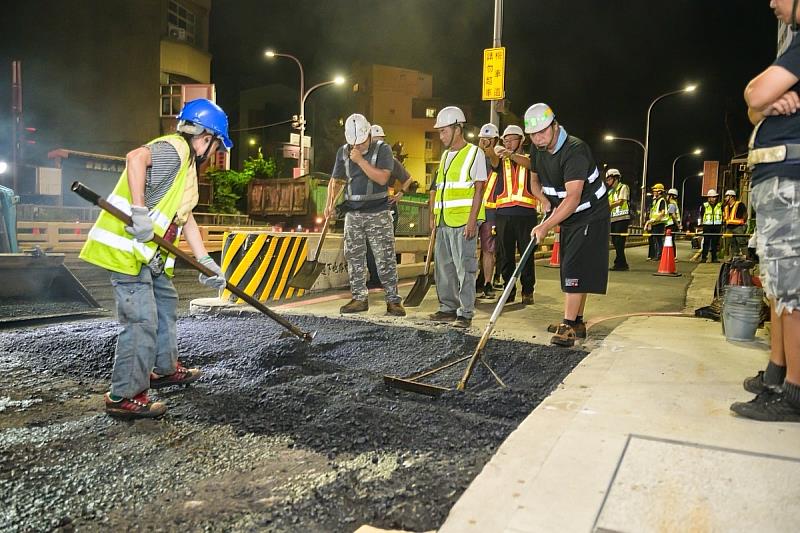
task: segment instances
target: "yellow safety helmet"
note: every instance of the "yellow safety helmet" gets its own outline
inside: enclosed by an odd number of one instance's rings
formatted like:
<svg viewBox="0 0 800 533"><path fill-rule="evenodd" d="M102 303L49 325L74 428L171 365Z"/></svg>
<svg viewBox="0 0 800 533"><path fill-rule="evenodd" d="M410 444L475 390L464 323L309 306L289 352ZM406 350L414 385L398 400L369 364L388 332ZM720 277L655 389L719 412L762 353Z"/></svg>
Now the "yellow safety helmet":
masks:
<svg viewBox="0 0 800 533"><path fill-rule="evenodd" d="M662 191L662 193L665 189L664 185L660 183L655 183L651 188L652 191Z"/></svg>

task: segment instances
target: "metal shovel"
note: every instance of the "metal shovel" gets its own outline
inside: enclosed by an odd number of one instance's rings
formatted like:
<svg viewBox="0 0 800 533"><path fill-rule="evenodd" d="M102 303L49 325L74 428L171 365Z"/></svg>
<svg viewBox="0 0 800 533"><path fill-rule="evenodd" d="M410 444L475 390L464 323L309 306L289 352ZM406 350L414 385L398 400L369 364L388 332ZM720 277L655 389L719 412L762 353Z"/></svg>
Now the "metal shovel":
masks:
<svg viewBox="0 0 800 533"><path fill-rule="evenodd" d="M309 290L314 284L326 265L318 261L320 252L328 230L330 217L326 218L315 250L313 259L306 259L299 269L293 276L289 282L289 286L298 289Z"/></svg>
<svg viewBox="0 0 800 533"><path fill-rule="evenodd" d="M266 315L304 342L311 342L317 332L306 332L300 329L270 309L255 298L233 284L227 281L226 289ZM108 212L116 218L128 225L132 225L132 218L92 190L76 180L72 183L71 190L86 200ZM185 261L196 270L209 277L213 277L217 274L198 261L192 256L181 250L174 244L155 234L152 240L162 249Z"/></svg>
<svg viewBox="0 0 800 533"><path fill-rule="evenodd" d="M417 276L416 280L408 295L403 302L406 307L415 307L420 305L433 282L433 277L430 272L431 256L432 258L435 239L436 228L434 225L430 235L424 269L423 273Z"/></svg>

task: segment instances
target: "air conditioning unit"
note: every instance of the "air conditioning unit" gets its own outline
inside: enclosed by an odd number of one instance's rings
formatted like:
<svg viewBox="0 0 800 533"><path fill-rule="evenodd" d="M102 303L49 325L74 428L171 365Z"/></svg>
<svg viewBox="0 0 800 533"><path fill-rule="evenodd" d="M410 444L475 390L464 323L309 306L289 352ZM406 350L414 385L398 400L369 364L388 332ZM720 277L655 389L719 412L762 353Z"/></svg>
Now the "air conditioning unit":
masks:
<svg viewBox="0 0 800 533"><path fill-rule="evenodd" d="M174 39L184 41L187 39L186 30L170 24L169 27L169 36Z"/></svg>

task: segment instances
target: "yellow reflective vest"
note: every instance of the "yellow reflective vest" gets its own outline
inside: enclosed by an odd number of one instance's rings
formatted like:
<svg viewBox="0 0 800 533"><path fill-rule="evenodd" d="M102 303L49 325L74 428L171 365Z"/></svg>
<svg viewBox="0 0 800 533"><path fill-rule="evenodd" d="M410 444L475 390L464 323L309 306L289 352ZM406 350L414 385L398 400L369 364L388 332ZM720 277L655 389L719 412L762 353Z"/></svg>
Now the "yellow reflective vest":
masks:
<svg viewBox="0 0 800 533"><path fill-rule="evenodd" d="M702 225L722 225L723 221L723 214L722 205L718 202L712 206L709 202L705 202L703 206Z"/></svg>
<svg viewBox="0 0 800 533"><path fill-rule="evenodd" d="M445 168L448 150L443 153L436 175L435 186L435 200L434 205L435 225L439 225L441 220L445 225L452 227L458 227L466 225L472 208L475 184L470 175L470 170L475 161L479 147L468 142L454 156L449 165ZM477 220L485 220L485 210L482 201Z"/></svg>
<svg viewBox="0 0 800 533"><path fill-rule="evenodd" d="M614 222L623 220L627 220L631 217L627 198L621 204L616 206L611 209L611 221ZM618 201L623 187L627 189L627 185L622 184L621 182L617 181L616 185L608 191L609 204Z"/></svg>
<svg viewBox="0 0 800 533"><path fill-rule="evenodd" d="M673 204L675 207L675 219L670 215L668 209L668 215L669 217L666 223L666 227L677 225L676 218L679 222L681 219L680 208L678 202L673 199L667 201L668 207Z"/></svg>
<svg viewBox="0 0 800 533"><path fill-rule="evenodd" d="M484 192L484 209L496 209L496 196L494 192L496 182L498 175L496 171L492 171L489 176L487 181L487 185Z"/></svg>
<svg viewBox="0 0 800 533"><path fill-rule="evenodd" d="M143 266L151 261L159 247L152 241L142 243L136 240L124 230L125 223L103 210L90 231L79 258L108 270L130 275L137 275ZM152 140L148 145L158 142L167 142L175 148L181 160L181 166L170 188L149 214L152 220L155 234L163 237L173 220L180 228L187 220L198 200L198 192L196 170L187 141L179 135L173 134ZM132 197L128 183L127 168L121 175L114 189L107 199L112 204L130 216ZM171 277L174 269L175 257L170 255L165 259L164 272ZM174 243L178 242L181 234L178 230Z"/></svg>
<svg viewBox="0 0 800 533"><path fill-rule="evenodd" d="M667 203L665 198L661 197L653 201L650 210L650 216L649 220L652 225L661 224L665 224L671 219L667 211Z"/></svg>

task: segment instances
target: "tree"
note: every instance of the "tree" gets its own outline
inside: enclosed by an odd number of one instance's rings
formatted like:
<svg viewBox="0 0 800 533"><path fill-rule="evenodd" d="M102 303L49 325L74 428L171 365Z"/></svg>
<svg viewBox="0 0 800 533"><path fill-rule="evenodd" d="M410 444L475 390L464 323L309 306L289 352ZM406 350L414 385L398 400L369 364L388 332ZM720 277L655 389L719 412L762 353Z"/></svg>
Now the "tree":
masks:
<svg viewBox="0 0 800 533"><path fill-rule="evenodd" d="M249 158L244 162L242 171L213 169L208 171L207 175L213 184L214 189L213 202L211 206L211 211L217 213L236 214L246 211L246 198L247 186L253 178L265 179L274 178L277 174L277 165L273 158L264 158L260 147L257 156Z"/></svg>

